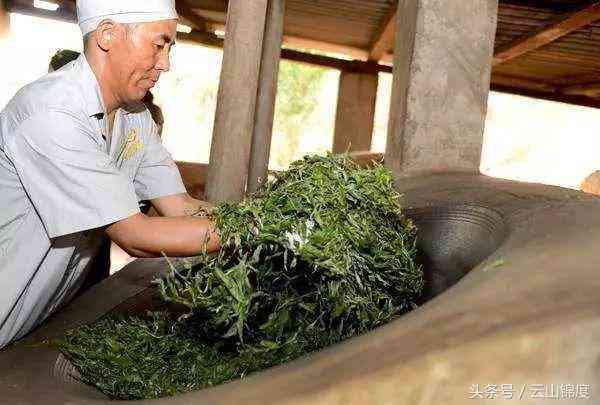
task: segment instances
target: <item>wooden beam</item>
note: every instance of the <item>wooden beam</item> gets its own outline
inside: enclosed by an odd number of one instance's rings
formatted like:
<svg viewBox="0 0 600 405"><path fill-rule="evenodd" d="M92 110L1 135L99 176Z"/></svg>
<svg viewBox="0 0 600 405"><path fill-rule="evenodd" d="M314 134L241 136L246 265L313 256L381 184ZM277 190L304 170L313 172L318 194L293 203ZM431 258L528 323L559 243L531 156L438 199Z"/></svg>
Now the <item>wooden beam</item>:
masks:
<svg viewBox="0 0 600 405"><path fill-rule="evenodd" d="M180 17L186 20L194 26L191 28L194 28L200 31L207 31L207 23L205 19L196 14L188 4L183 0L178 0L176 3L176 10Z"/></svg>
<svg viewBox="0 0 600 405"><path fill-rule="evenodd" d="M516 88L520 88L525 90L529 90L552 93L558 91L557 87L551 84L539 81L510 76L496 74L492 74L491 79L491 83L495 85Z"/></svg>
<svg viewBox="0 0 600 405"><path fill-rule="evenodd" d="M387 52L378 62L378 63L383 64L390 66L393 66L394 56L393 57L393 52Z"/></svg>
<svg viewBox="0 0 600 405"><path fill-rule="evenodd" d="M61 6L55 11L47 10L36 8L31 4L15 3L9 5L9 11L12 12L35 17L39 17L52 19L65 22L76 23L77 19L75 12L70 10L66 7Z"/></svg>
<svg viewBox="0 0 600 405"><path fill-rule="evenodd" d="M222 49L224 44L224 39L212 33L195 30L193 30L189 33L181 32L177 32L177 40L180 41L190 42L195 44L213 48L218 48Z"/></svg>
<svg viewBox="0 0 600 405"><path fill-rule="evenodd" d="M346 60L332 57L313 54L285 48L281 52L281 58L286 60L334 69L351 72L360 73L377 73L381 72L388 73L392 73L392 67L374 62L366 62L354 60ZM210 47L223 48L223 39L211 33L199 32L194 30L190 33L178 33L178 40L188 41Z"/></svg>
<svg viewBox="0 0 600 405"><path fill-rule="evenodd" d="M394 47L395 26L397 9L395 6L386 17L383 25L379 30L374 40L370 49L369 58L370 60L379 61Z"/></svg>
<svg viewBox="0 0 600 405"><path fill-rule="evenodd" d="M4 38L9 35L10 29L10 24L9 13L7 5L7 0L0 0L0 41Z"/></svg>
<svg viewBox="0 0 600 405"><path fill-rule="evenodd" d="M592 82L594 83L579 84L563 87L559 89L559 92L566 95L580 96L584 96L592 98L600 98L600 82Z"/></svg>
<svg viewBox="0 0 600 405"><path fill-rule="evenodd" d="M350 152L349 155L360 167L367 168L372 167L375 163L379 163L383 162L384 156L382 153L367 151L356 151L354 152Z"/></svg>
<svg viewBox="0 0 600 405"><path fill-rule="evenodd" d="M531 8L562 13L567 12L571 12L575 10L581 6L581 5L576 2L572 2L568 1L564 2L557 2L553 0L501 0L500 6L507 6L526 7Z"/></svg>
<svg viewBox="0 0 600 405"><path fill-rule="evenodd" d="M557 102L574 105L595 108L600 108L600 100L582 96L563 94L556 92L551 93L543 91L530 90L491 83L491 89L492 91L517 95L538 99Z"/></svg>
<svg viewBox="0 0 600 405"><path fill-rule="evenodd" d="M585 74L581 75L571 76L563 76L552 80L559 87L566 87L568 86L584 84L600 82L600 71L598 72Z"/></svg>
<svg viewBox="0 0 600 405"><path fill-rule="evenodd" d="M502 47L496 51L493 60L493 66L495 66L537 49L554 41L574 31L590 24L600 19L600 1L594 1L593 3L575 12L562 17L558 20L545 26L538 30Z"/></svg>
<svg viewBox="0 0 600 405"><path fill-rule="evenodd" d="M228 7L228 0L187 0L190 5L193 9L202 9L207 10L224 13L227 13Z"/></svg>
<svg viewBox="0 0 600 405"><path fill-rule="evenodd" d="M203 18L207 20L215 22L221 24L225 24L227 15L226 12L215 11L196 8L193 8L193 12Z"/></svg>
<svg viewBox="0 0 600 405"><path fill-rule="evenodd" d="M189 195L196 199L205 200L205 193L206 181L208 169L208 165L200 163L196 163L180 161L175 161L178 168L184 184Z"/></svg>
<svg viewBox="0 0 600 405"><path fill-rule="evenodd" d="M281 48L283 36L286 0L270 0L267 14L260 71L260 80L259 84L255 117L255 123L252 141L248 176L247 193L255 193L268 178L268 168L270 156L275 107L278 84L279 67L281 56Z"/></svg>
<svg viewBox="0 0 600 405"><path fill-rule="evenodd" d="M191 5L193 10L196 14L201 16L208 20L219 22L224 24L226 20L228 4L227 0L188 0L188 3Z"/></svg>
<svg viewBox="0 0 600 405"><path fill-rule="evenodd" d="M491 81L491 89L495 91L507 93L551 101L560 102L567 104L598 108L600 107L600 79L596 75L596 81L566 86L561 86L553 84L527 79L496 74L492 74Z"/></svg>
<svg viewBox="0 0 600 405"><path fill-rule="evenodd" d="M342 55L348 58L356 60L365 61L369 59L369 51L364 49L350 46L348 46L321 41L298 37L296 36L284 35L283 40L284 45L289 48L294 48L302 50L314 50L330 54Z"/></svg>
<svg viewBox="0 0 600 405"><path fill-rule="evenodd" d="M208 200L214 202L226 200L239 200L244 197L246 190L252 139L254 128L260 73L268 0L230 0L228 11L227 30L225 38L222 67L211 150L206 195Z"/></svg>
<svg viewBox="0 0 600 405"><path fill-rule="evenodd" d="M289 49L282 49L282 58L287 60L330 68L348 72L361 73L377 73L381 72L390 73L392 72L392 67L373 62L353 61L346 60L325 56L312 54Z"/></svg>
<svg viewBox="0 0 600 405"><path fill-rule="evenodd" d="M373 132L378 84L378 74L355 73L342 71L340 78L333 147L333 153L339 153L370 150Z"/></svg>

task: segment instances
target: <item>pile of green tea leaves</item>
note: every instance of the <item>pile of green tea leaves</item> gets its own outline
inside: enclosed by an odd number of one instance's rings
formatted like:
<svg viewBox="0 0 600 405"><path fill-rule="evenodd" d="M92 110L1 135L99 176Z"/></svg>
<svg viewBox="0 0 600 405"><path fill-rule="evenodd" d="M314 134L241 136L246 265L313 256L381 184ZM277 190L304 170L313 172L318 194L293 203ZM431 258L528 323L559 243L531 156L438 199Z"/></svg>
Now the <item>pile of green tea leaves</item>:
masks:
<svg viewBox="0 0 600 405"><path fill-rule="evenodd" d="M292 164L290 168L269 180L258 193L239 203L221 203L211 214L220 233L222 248L217 255L204 255L196 265L178 269L172 267L168 277L156 281L163 300L178 311L150 315L146 318L105 318L98 323L69 332L60 347L82 374L82 378L112 398L131 399L155 398L219 384L295 358L373 329L412 309L423 288L423 274L416 260L416 230L411 222L401 214L400 196L394 189L391 173L380 164L368 169L359 168L348 156L310 156Z"/></svg>
<svg viewBox="0 0 600 405"><path fill-rule="evenodd" d="M153 399L201 389L221 384L267 368L287 362L305 354L301 348L289 347L285 350L253 352L249 351L238 353L227 350L197 337L192 324L179 322L167 312L152 312L143 318L127 316L108 316L93 324L68 331L63 340L58 343L58 347L78 370L81 376L75 376L85 383L95 387L110 398L124 400Z"/></svg>

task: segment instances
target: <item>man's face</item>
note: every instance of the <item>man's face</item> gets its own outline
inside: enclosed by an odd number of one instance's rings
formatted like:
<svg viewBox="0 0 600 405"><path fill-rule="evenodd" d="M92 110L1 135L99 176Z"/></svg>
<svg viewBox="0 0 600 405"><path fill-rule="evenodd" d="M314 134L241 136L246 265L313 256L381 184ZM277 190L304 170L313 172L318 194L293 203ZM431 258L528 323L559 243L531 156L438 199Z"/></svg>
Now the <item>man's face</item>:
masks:
<svg viewBox="0 0 600 405"><path fill-rule="evenodd" d="M123 27L124 33L113 44L108 55L111 67L113 88L119 101L124 105L139 103L150 89L155 85L159 78L161 73L168 71L170 67L169 54L176 36L176 19L156 22L143 23L128 27Z"/></svg>

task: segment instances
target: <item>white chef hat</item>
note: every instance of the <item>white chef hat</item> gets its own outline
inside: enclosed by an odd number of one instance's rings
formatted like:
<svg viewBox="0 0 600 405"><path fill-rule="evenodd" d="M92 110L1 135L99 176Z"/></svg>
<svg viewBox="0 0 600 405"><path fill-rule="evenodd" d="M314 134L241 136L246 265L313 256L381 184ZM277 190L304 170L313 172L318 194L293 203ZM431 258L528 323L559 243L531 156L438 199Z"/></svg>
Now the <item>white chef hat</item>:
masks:
<svg viewBox="0 0 600 405"><path fill-rule="evenodd" d="M178 18L174 0L77 0L77 10L78 22L83 35L96 30L100 22L106 19L110 19L118 23L137 23L159 21Z"/></svg>

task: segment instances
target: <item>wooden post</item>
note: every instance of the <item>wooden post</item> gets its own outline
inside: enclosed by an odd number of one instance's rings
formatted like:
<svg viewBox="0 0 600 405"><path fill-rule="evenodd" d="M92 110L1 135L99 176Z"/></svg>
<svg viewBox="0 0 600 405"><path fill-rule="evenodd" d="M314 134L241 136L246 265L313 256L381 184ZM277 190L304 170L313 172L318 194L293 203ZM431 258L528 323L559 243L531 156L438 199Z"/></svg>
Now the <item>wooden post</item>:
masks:
<svg viewBox="0 0 600 405"><path fill-rule="evenodd" d="M398 177L424 173L457 171L478 172L479 168L489 87L492 57L496 26L498 0L465 0L457 1L435 0L400 0L398 6L394 59L394 75L385 165Z"/></svg>
<svg viewBox="0 0 600 405"><path fill-rule="evenodd" d="M207 199L213 202L242 199L245 193L247 183L252 136L253 136L264 34L268 0L231 0L229 4L221 75L207 182Z"/></svg>
<svg viewBox="0 0 600 405"><path fill-rule="evenodd" d="M357 73L342 71L340 78L336 119L333 147L333 153L340 153L358 151L370 151L374 124L378 82L378 74Z"/></svg>
<svg viewBox="0 0 600 405"><path fill-rule="evenodd" d="M255 124L251 150L247 190L249 194L257 191L262 181L267 180L268 170L277 90L279 67L281 56L281 48L283 37L285 6L286 0L270 0L267 15L263 46L262 58L258 96L255 117Z"/></svg>
<svg viewBox="0 0 600 405"><path fill-rule="evenodd" d="M0 40L4 39L8 35L10 30L9 15L7 7L7 0L0 0Z"/></svg>

